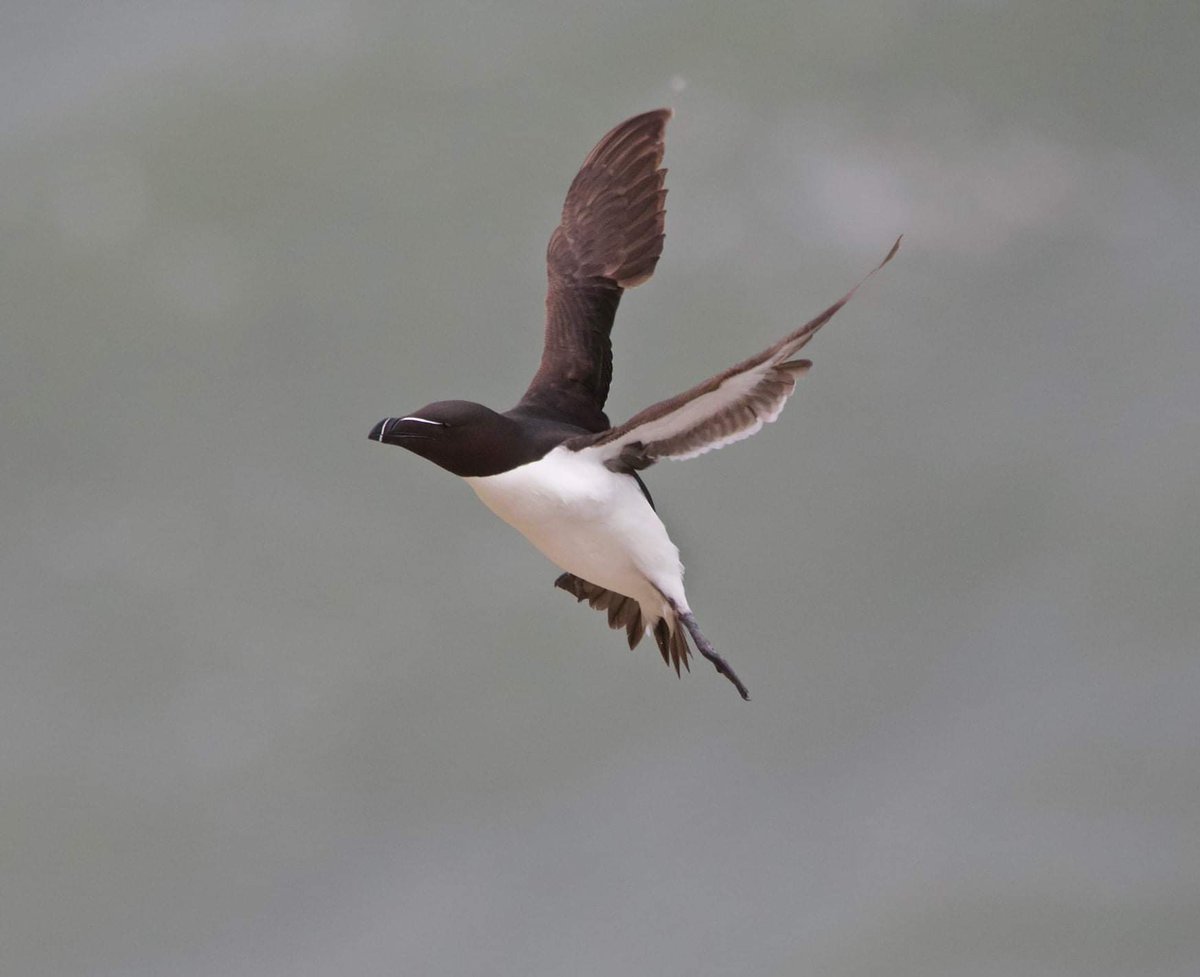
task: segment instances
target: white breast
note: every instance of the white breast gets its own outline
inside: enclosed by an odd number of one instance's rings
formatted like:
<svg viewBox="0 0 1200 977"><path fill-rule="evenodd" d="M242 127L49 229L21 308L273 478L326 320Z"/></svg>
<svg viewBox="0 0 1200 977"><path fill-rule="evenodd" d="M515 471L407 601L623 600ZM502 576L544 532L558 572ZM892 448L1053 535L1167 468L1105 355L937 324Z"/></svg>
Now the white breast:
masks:
<svg viewBox="0 0 1200 977"><path fill-rule="evenodd" d="M591 451L573 452L559 446L540 460L497 475L464 479L490 509L524 535L556 565L588 581L638 600L648 618L661 616L661 592L686 608L678 550L633 478L609 471Z"/></svg>

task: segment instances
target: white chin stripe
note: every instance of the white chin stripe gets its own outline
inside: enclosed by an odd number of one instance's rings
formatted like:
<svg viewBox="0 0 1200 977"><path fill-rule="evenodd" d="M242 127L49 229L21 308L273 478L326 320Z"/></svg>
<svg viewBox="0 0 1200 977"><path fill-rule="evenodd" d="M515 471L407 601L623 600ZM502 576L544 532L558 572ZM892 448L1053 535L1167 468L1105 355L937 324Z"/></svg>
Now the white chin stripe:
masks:
<svg viewBox="0 0 1200 977"><path fill-rule="evenodd" d="M408 416L397 419L400 422L407 421L411 421L438 426L446 426L441 422L430 420L415 416Z"/></svg>

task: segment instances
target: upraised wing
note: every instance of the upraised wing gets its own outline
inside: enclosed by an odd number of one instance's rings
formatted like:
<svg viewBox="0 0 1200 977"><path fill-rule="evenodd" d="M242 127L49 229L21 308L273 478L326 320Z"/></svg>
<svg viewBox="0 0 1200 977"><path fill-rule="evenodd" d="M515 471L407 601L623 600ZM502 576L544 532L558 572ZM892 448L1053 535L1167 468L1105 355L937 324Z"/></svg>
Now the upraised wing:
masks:
<svg viewBox="0 0 1200 977"><path fill-rule="evenodd" d="M647 408L622 425L597 434L578 437L566 443L569 449L601 451L605 465L615 471L631 472L645 468L659 460L691 458L749 437L777 418L794 389L796 379L810 368L811 361L791 359L850 299L858 288L897 254L900 243L899 237L885 258L848 293L809 322L764 351L681 394Z"/></svg>
<svg viewBox="0 0 1200 977"><path fill-rule="evenodd" d="M544 349L538 370L515 410L540 414L597 432L610 427L603 408L608 393L612 367L610 333L622 292L649 279L662 252L665 218L665 169L661 167L666 125L673 111L661 108L626 120L603 137L586 159L567 192L560 223L551 236L547 250L548 284Z"/></svg>

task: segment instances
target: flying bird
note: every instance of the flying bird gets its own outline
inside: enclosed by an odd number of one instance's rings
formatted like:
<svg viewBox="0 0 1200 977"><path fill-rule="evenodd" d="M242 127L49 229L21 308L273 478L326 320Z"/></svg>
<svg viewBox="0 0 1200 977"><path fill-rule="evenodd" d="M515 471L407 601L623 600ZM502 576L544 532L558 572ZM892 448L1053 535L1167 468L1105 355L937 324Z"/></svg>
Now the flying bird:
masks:
<svg viewBox="0 0 1200 977"><path fill-rule="evenodd" d="M464 479L491 510L516 529L563 571L554 585L606 614L610 628L625 630L631 650L650 632L667 664L690 670L688 634L698 651L748 699L748 688L702 633L685 594L681 560L638 473L661 459L689 459L748 437L776 419L811 361L794 357L855 293L856 287L809 322L761 352L674 397L655 403L614 428L604 411L612 370L611 328L623 291L649 280L661 255L665 228L664 141L670 108L637 115L615 127L596 144L573 180L547 250L548 282L543 353L533 380L515 407L501 413L467 400L436 401L404 416L384 418L369 432L372 440L403 447ZM869 277L894 256L898 240Z"/></svg>

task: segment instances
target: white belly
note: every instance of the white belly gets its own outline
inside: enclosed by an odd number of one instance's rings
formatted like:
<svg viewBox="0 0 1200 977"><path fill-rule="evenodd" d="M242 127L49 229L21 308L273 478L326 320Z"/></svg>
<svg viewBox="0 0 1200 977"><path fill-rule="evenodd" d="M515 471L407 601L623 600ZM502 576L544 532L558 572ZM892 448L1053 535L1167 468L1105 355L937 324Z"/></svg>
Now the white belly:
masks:
<svg viewBox="0 0 1200 977"><path fill-rule="evenodd" d="M490 509L525 536L556 565L592 583L638 600L648 618L662 617L662 593L686 609L679 552L633 478L608 471L590 452L573 452L559 446L540 460L497 475L464 479Z"/></svg>

